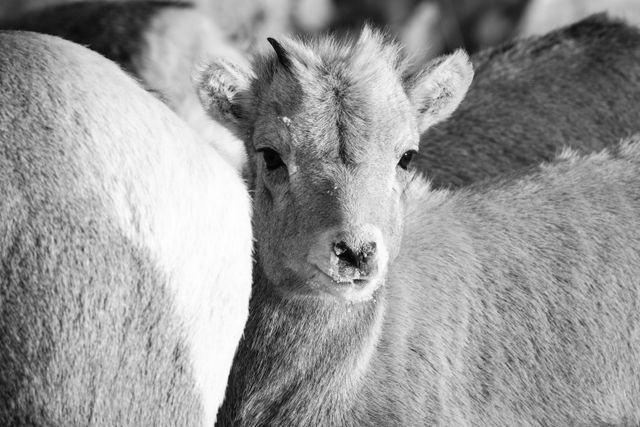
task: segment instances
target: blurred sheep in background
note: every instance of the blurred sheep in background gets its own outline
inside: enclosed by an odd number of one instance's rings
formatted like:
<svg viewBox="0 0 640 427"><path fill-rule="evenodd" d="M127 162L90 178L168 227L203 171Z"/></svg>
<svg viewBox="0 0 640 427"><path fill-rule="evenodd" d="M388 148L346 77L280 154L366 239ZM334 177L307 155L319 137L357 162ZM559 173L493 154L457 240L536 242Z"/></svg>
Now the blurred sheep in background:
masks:
<svg viewBox="0 0 640 427"><path fill-rule="evenodd" d="M192 3L205 12L236 46L248 51L253 47L256 40L263 40L269 36L302 31L313 31L326 27L330 18L331 0L193 0L189 1L165 1L161 3ZM56 5L80 2L89 2L97 0L1 0L0 5L0 20L12 20L24 13ZM110 0L119 2L136 1L134 0Z"/></svg>
<svg viewBox="0 0 640 427"><path fill-rule="evenodd" d="M327 30L342 32L359 30L366 21L377 27L385 27L405 45L409 54L415 58L417 67L435 56L463 47L470 53L500 43L517 35L542 34L550 30L576 21L592 13L607 11L612 15L625 18L632 23L640 23L640 2L635 0L509 0L248 0L189 0L208 16L235 47L252 53L269 36L276 37L282 34L311 34ZM0 4L0 19L11 19L23 13L48 6L81 1L85 2L97 0L3 0ZM134 0L111 0L121 2Z"/></svg>
<svg viewBox="0 0 640 427"><path fill-rule="evenodd" d="M441 51L451 51L459 47L463 47L471 52L490 45L498 43L511 35L526 5L527 0L433 0L429 1L411 0L390 1L378 0L335 0L336 13L337 19L333 25L338 28L360 26L367 20L377 25L388 26L403 38L408 36L411 28L422 22L429 22L435 27L429 32L436 38L432 40L423 40L424 44L439 46ZM430 15L430 20L424 17ZM431 48L437 53L437 49Z"/></svg>

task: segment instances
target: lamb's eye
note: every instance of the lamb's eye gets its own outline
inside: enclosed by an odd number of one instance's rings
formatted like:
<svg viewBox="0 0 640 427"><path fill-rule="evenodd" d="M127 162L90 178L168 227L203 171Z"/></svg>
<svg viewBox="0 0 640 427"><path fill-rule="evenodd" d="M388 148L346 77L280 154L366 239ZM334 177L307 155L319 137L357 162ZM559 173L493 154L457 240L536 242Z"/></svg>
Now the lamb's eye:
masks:
<svg viewBox="0 0 640 427"><path fill-rule="evenodd" d="M262 153L263 158L267 169L270 170L275 170L279 168L284 167L285 165L280 156L276 151L270 148L261 148L255 151Z"/></svg>
<svg viewBox="0 0 640 427"><path fill-rule="evenodd" d="M413 158L416 153L417 155L417 151L413 150L407 150L401 157L398 163L398 166L406 170L409 164Z"/></svg>

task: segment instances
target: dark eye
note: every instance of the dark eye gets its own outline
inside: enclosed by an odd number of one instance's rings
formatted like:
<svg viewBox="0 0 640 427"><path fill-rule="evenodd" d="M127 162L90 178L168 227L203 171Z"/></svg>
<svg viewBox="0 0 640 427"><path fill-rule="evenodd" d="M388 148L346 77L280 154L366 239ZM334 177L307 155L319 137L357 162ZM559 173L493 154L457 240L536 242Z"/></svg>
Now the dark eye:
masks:
<svg viewBox="0 0 640 427"><path fill-rule="evenodd" d="M400 159L398 163L398 166L406 170L409 164L413 158L416 153L417 155L417 151L413 150L409 150L404 153Z"/></svg>
<svg viewBox="0 0 640 427"><path fill-rule="evenodd" d="M275 170L281 167L284 167L285 165L280 156L275 150L268 148L261 148L255 151L262 153L263 158L267 169L270 170Z"/></svg>

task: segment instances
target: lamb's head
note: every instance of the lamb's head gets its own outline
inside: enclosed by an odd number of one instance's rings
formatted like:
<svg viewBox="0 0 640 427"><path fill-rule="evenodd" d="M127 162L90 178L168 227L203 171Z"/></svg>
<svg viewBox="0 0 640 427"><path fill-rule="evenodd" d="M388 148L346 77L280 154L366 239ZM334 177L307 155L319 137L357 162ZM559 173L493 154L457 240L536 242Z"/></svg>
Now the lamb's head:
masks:
<svg viewBox="0 0 640 427"><path fill-rule="evenodd" d="M245 68L220 60L210 65L199 82L200 98L211 115L237 133L245 142L249 157L249 181L254 193L254 234L257 239L257 258L261 274L286 294L331 295L354 301L369 299L383 282L389 264L398 253L402 232L404 209L404 190L413 175L407 170L412 156L418 148L419 133L452 113L466 93L473 74L467 55L461 51L436 60L421 74L411 79L404 79L397 46L384 40L383 35L365 28L358 39L339 43L329 38L304 43L292 40L269 40L275 52L255 57L250 68Z"/></svg>

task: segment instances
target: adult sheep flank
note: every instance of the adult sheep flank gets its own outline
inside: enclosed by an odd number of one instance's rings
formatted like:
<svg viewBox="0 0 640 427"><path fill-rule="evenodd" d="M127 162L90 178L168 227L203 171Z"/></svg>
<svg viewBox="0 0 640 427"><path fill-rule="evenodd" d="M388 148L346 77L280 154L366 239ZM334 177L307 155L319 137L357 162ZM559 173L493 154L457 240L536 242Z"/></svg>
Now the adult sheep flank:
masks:
<svg viewBox="0 0 640 427"><path fill-rule="evenodd" d="M0 340L0 425L212 425L222 399L231 363L246 320L251 284L250 198L239 176L211 147L196 137L179 118L122 72L115 64L82 47L54 37L20 32L0 32Z"/></svg>
<svg viewBox="0 0 640 427"><path fill-rule="evenodd" d="M586 425L603 424L634 425L640 423L640 322L638 288L640 257L640 143L622 145L619 149L583 157L566 155L519 178L498 180L456 192L430 190L428 184L405 168L419 142L419 132L449 115L461 100L472 79L472 67L462 51L435 61L418 79L402 82L396 47L382 40L380 35L365 28L359 40L342 42L324 39L304 43L293 40L271 41L277 55L256 56L248 70L223 60L212 63L200 82L201 97L212 113L245 138L251 161L256 254L250 316L231 371L226 397L218 416L219 425Z"/></svg>
<svg viewBox="0 0 640 427"><path fill-rule="evenodd" d="M433 127L421 135L420 152L412 165L427 174L435 187L458 187L550 160L566 145L582 152L599 151L624 136L630 136L639 131L640 113L640 31L617 20L609 19L604 15L595 15L573 25L541 37L518 40L481 52L471 57L475 72L474 81L461 105L448 120Z"/></svg>
<svg viewBox="0 0 640 427"><path fill-rule="evenodd" d="M3 28L38 32L58 36L90 48L117 63L125 70L139 79L146 89L156 94L195 130L203 138L212 144L225 159L239 171L247 163L243 146L227 129L209 118L198 101L191 76L198 64L218 56L240 59L244 57L212 23L208 18L190 4L173 1L139 1L131 2L93 1L65 4L39 9L13 20L0 24Z"/></svg>

